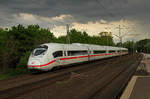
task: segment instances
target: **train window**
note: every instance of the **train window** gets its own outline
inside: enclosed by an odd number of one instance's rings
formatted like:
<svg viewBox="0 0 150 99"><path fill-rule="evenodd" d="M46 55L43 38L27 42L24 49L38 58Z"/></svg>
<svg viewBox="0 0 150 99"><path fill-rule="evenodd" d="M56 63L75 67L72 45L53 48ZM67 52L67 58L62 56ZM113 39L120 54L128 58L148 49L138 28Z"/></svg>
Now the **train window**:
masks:
<svg viewBox="0 0 150 99"><path fill-rule="evenodd" d="M96 50L92 52L95 54L106 53L106 51L104 50Z"/></svg>
<svg viewBox="0 0 150 99"><path fill-rule="evenodd" d="M128 50L118 50L118 52L128 52Z"/></svg>
<svg viewBox="0 0 150 99"><path fill-rule="evenodd" d="M43 54L47 51L48 47L49 46L43 45L42 45L38 47L33 51L32 55L35 56L37 56Z"/></svg>
<svg viewBox="0 0 150 99"><path fill-rule="evenodd" d="M88 53L85 49L84 51L67 51L68 55L69 56L73 56L84 55Z"/></svg>
<svg viewBox="0 0 150 99"><path fill-rule="evenodd" d="M109 50L109 53L117 52L115 50Z"/></svg>
<svg viewBox="0 0 150 99"><path fill-rule="evenodd" d="M89 54L91 54L93 52L89 50Z"/></svg>
<svg viewBox="0 0 150 99"><path fill-rule="evenodd" d="M122 50L122 52L127 52L127 50Z"/></svg>
<svg viewBox="0 0 150 99"><path fill-rule="evenodd" d="M57 51L53 53L54 58L63 56L63 51Z"/></svg>

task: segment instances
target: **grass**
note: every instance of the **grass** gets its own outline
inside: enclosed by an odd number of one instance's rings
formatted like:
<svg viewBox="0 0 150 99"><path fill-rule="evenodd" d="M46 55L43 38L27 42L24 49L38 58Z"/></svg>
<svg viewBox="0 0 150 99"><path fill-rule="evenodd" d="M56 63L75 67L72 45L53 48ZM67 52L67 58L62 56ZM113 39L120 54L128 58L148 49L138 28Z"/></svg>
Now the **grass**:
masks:
<svg viewBox="0 0 150 99"><path fill-rule="evenodd" d="M2 80L10 78L17 76L17 74L15 75L14 73L10 72L6 73L0 75L0 80Z"/></svg>
<svg viewBox="0 0 150 99"><path fill-rule="evenodd" d="M21 70L13 69L9 69L11 70L7 70L9 71L0 75L0 80L2 80L14 77L25 74L30 73L26 70Z"/></svg>
<svg viewBox="0 0 150 99"><path fill-rule="evenodd" d="M14 76L10 73L5 73L0 75L0 80L2 80L13 77Z"/></svg>

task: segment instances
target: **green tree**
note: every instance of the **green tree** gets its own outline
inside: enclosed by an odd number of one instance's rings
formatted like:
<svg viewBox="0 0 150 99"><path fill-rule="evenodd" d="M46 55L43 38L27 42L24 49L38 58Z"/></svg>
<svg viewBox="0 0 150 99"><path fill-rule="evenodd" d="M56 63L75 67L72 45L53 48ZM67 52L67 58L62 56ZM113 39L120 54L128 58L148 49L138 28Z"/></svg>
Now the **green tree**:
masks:
<svg viewBox="0 0 150 99"><path fill-rule="evenodd" d="M137 49L136 42L132 41L128 41L126 42L125 42L121 45L124 45L122 47L128 48L129 52L135 52ZM119 43L119 45L120 45L120 44Z"/></svg>
<svg viewBox="0 0 150 99"><path fill-rule="evenodd" d="M113 40L112 33L110 32L101 32L100 34L99 32L100 38L101 43L99 44L103 45L114 46L115 45Z"/></svg>
<svg viewBox="0 0 150 99"><path fill-rule="evenodd" d="M37 25L30 25L26 27L23 27L25 26L19 24L18 26L13 26L11 29L7 30L0 29L0 33L1 38L0 39L0 51L1 55L0 58L2 67L6 70L9 68L16 68L16 66L21 66L17 63L21 64L20 61L24 59L21 58L25 56L23 55L28 52L31 52L33 49L41 44L46 43L54 42L56 41L56 37L47 29L41 28ZM5 33L5 36L2 36L1 35L4 35ZM26 62L27 64L27 59Z"/></svg>
<svg viewBox="0 0 150 99"><path fill-rule="evenodd" d="M150 39L144 39L137 42L137 49L139 52L150 53Z"/></svg>

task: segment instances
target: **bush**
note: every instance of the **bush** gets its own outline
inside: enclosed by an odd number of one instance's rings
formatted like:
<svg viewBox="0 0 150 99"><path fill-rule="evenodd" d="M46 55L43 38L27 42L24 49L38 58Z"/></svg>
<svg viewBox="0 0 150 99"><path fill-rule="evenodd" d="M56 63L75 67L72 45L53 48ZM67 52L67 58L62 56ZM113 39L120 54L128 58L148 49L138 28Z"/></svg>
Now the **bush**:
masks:
<svg viewBox="0 0 150 99"><path fill-rule="evenodd" d="M18 64L17 65L16 69L15 70L16 73L18 74L22 73L20 74L28 72L27 68L27 64L29 56L30 56L31 52L28 52L23 55L25 56L22 56Z"/></svg>

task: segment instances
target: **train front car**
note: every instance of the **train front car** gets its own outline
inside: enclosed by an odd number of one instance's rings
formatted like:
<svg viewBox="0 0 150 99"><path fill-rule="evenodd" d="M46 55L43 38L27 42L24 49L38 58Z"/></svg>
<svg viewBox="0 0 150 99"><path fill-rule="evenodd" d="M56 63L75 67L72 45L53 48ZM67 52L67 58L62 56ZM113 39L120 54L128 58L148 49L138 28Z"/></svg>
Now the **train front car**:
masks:
<svg viewBox="0 0 150 99"><path fill-rule="evenodd" d="M50 56L48 52L49 48L48 45L44 44L42 45L41 45L34 49L34 50L30 56L28 62L27 66L28 64L28 69L31 71L40 71L43 70L41 71L45 70L43 71L47 70L49 63L48 62L48 58L50 61Z"/></svg>

